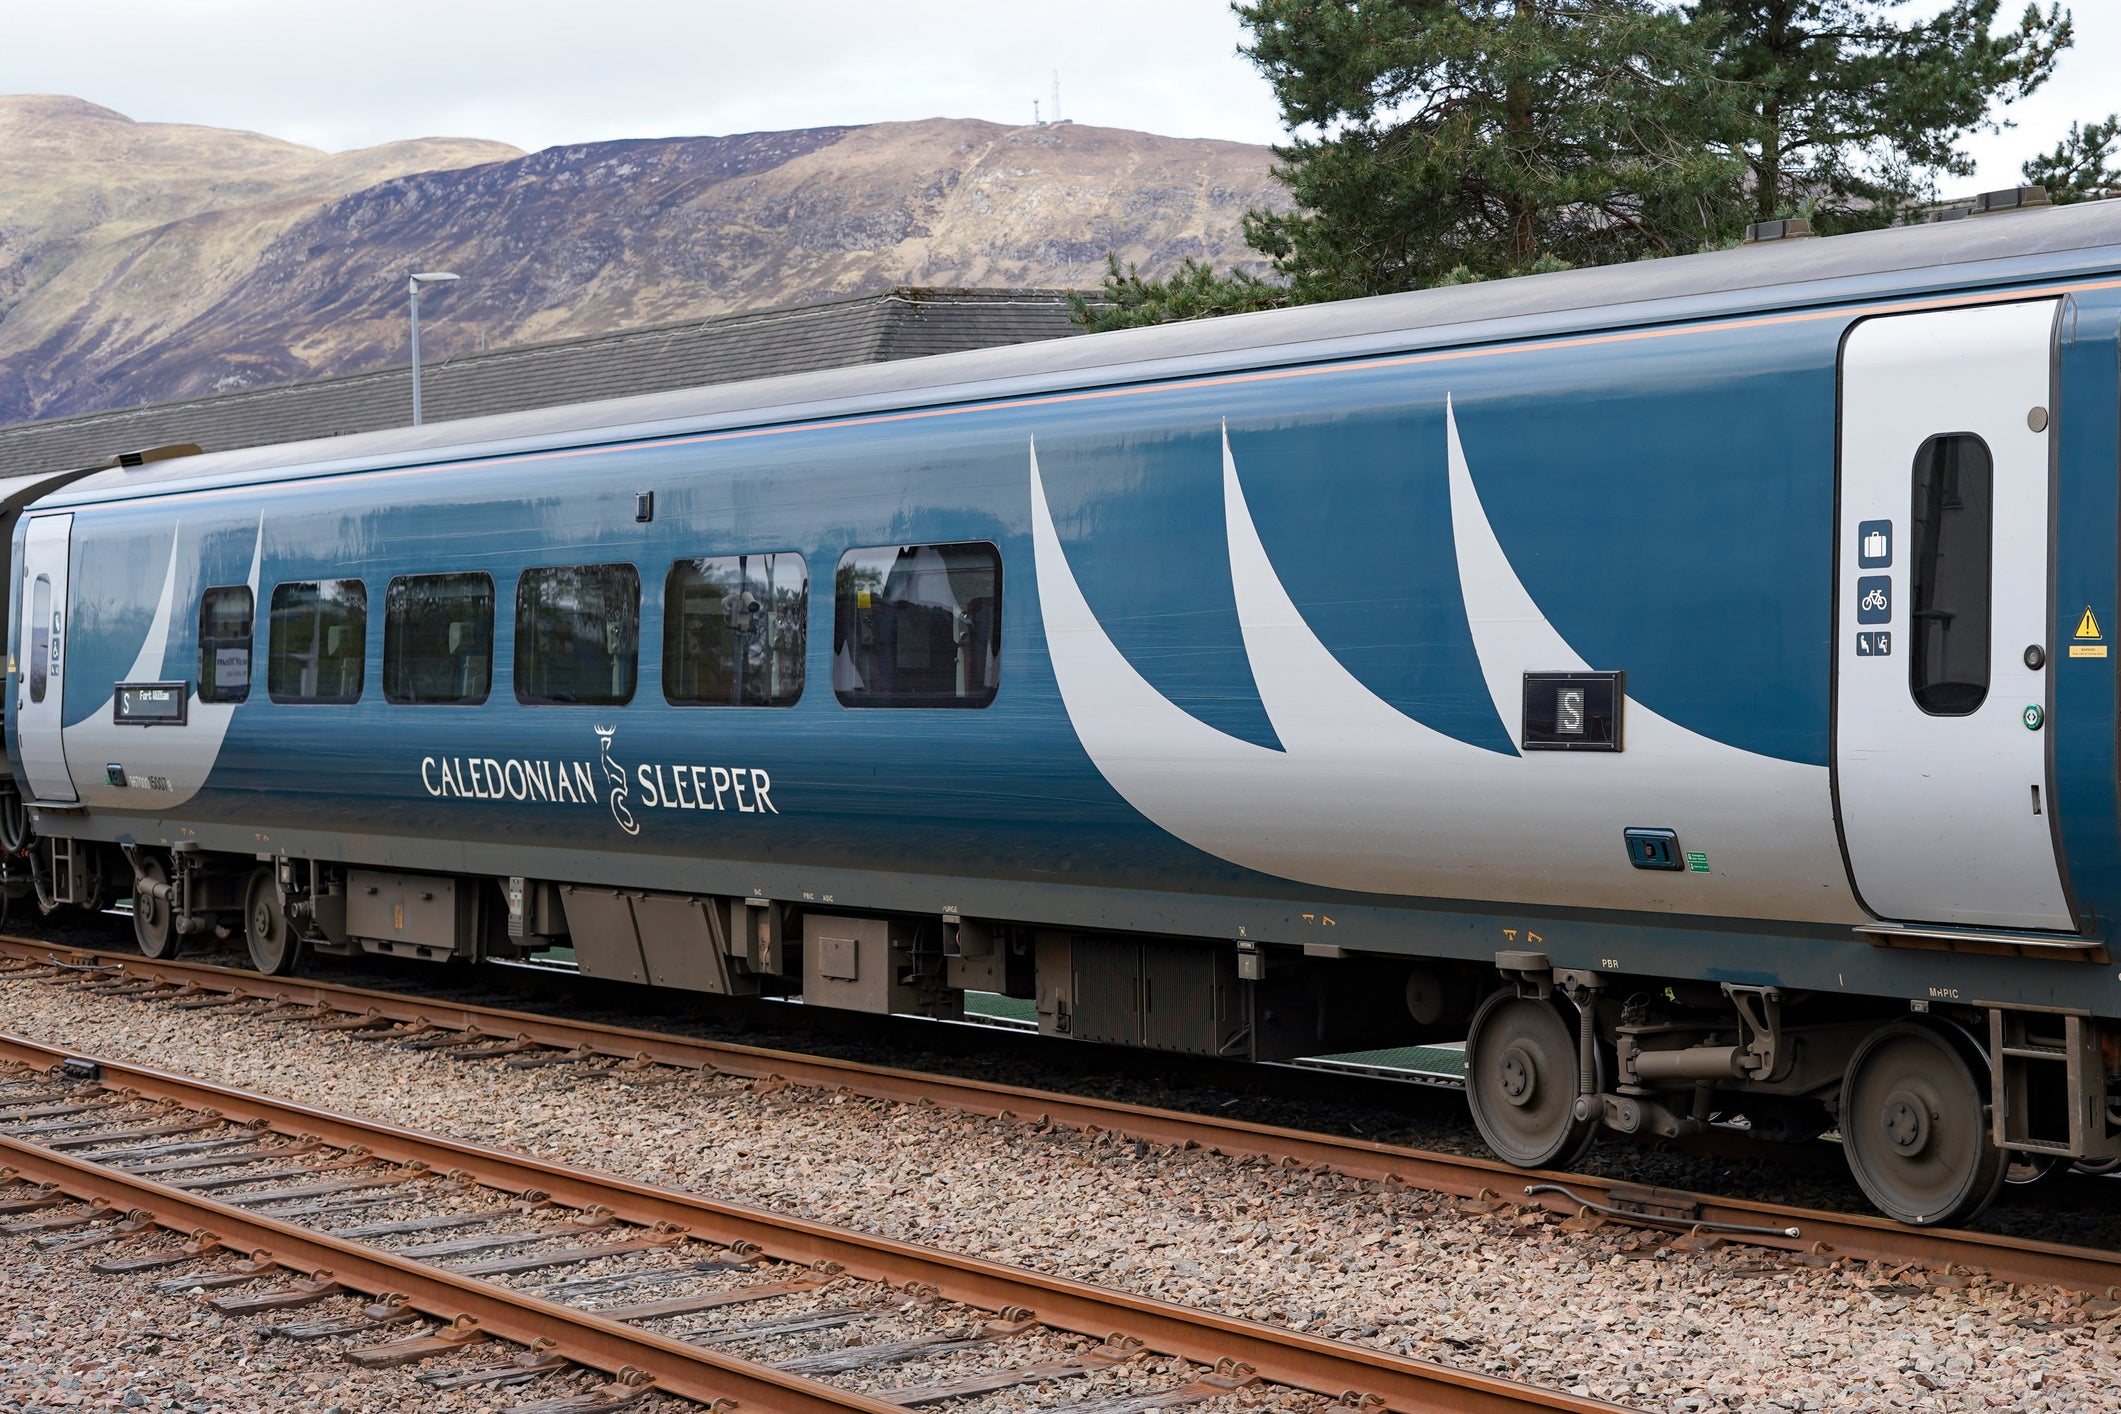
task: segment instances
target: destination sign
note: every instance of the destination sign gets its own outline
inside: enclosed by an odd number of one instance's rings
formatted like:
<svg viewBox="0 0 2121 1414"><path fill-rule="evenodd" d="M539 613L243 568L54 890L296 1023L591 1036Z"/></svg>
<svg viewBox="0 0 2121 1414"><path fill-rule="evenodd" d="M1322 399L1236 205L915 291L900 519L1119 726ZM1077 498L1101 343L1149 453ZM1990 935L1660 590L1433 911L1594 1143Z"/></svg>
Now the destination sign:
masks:
<svg viewBox="0 0 2121 1414"><path fill-rule="evenodd" d="M182 724L186 721L190 684L185 681L169 682L122 683L115 686L113 702L114 721L119 724L148 725Z"/></svg>

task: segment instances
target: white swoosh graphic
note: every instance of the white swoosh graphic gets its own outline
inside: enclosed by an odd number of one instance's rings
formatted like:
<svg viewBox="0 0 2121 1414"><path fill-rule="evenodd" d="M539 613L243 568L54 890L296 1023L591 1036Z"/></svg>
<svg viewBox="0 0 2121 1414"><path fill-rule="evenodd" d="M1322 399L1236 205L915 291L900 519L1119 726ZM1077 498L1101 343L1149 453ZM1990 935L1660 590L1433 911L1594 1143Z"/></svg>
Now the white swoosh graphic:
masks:
<svg viewBox="0 0 2121 1414"><path fill-rule="evenodd" d="M89 805L140 810L160 810L186 802L199 792L213 768L238 704L200 701L194 680L184 726L118 727L113 720L114 692L90 717L64 729L69 762L82 762L75 783L81 799ZM174 614L181 527L175 527L165 583L150 627L127 681L151 681L161 678ZM263 515L261 511L248 579L254 608L253 665L265 661L265 644L258 628L264 617L256 613L262 557ZM129 778L139 783L154 775L168 783L167 792L109 786L103 775L104 763L125 764ZM259 690L258 675L254 673L252 691Z"/></svg>
<svg viewBox="0 0 2121 1414"><path fill-rule="evenodd" d="M1069 721L1101 774L1131 805L1170 834L1231 863L1319 887L1368 893L1850 922L1859 920L1836 845L1826 769L1746 752L1689 731L1628 700L1622 753L1501 753L1464 743L1413 720L1376 696L1330 655L1289 598L1256 533L1225 433L1223 455L1226 528L1236 608L1257 693L1283 749L1262 748L1206 725L1163 697L1114 646L1084 599L1061 546L1032 445L1030 481L1037 578L1049 650ZM1466 611L1487 688L1503 723L1520 721L1523 672L1584 670L1586 663L1549 624L1515 574L1484 513L1447 403L1447 439L1453 532ZM1710 873L1657 873L1632 868L1621 835L1627 825L1676 828L1683 849L1709 855Z"/></svg>

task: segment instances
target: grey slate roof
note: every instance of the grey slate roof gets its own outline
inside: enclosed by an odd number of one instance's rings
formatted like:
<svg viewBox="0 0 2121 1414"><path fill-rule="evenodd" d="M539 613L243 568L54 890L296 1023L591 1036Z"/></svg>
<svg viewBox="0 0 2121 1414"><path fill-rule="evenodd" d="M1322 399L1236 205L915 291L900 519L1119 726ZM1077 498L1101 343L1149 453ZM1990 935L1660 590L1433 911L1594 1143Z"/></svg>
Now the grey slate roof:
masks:
<svg viewBox="0 0 2121 1414"><path fill-rule="evenodd" d="M1047 339L1075 334L1064 291L897 288L887 293L479 353L426 364L422 381L423 412L430 423ZM101 463L123 451L186 442L216 452L404 427L410 418L410 370L398 368L0 428L0 480Z"/></svg>

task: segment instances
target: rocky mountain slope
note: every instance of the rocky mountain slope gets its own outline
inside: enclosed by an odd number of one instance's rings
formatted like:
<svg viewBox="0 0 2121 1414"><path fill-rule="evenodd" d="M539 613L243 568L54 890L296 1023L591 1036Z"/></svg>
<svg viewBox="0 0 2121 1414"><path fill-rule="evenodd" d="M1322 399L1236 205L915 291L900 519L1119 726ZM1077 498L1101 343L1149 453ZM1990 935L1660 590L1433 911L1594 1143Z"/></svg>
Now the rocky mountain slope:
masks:
<svg viewBox="0 0 2121 1414"><path fill-rule="evenodd" d="M432 359L487 346L589 334L904 285L1094 287L1107 251L1159 274L1189 255L1220 264L1249 263L1239 224L1246 208L1280 201L1265 148L1070 124L1016 128L966 119L593 144L523 154L500 143L435 138L331 155L250 133L145 123L70 98L0 96L0 424L380 367L406 357L405 274L416 269L452 269L462 280L423 299L423 352Z"/></svg>

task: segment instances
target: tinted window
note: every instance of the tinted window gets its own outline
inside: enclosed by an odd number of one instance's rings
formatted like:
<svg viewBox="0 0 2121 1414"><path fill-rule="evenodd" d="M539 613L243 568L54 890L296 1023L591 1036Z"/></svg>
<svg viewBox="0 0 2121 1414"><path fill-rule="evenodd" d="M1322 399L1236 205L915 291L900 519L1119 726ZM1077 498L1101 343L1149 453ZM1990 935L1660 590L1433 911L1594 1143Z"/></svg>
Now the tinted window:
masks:
<svg viewBox="0 0 2121 1414"><path fill-rule="evenodd" d="M352 703L362 694L365 665L366 588L361 580L347 579L279 584L272 593L268 651L268 690L271 701L283 703Z"/></svg>
<svg viewBox="0 0 2121 1414"><path fill-rule="evenodd" d="M520 702L546 704L623 705L634 695L638 663L639 611L639 575L630 563L533 569L524 572L518 581L514 659L514 692Z"/></svg>
<svg viewBox="0 0 2121 1414"><path fill-rule="evenodd" d="M254 600L248 586L207 589L201 599L199 650L199 697L202 702L241 702L247 699L251 676Z"/></svg>
<svg viewBox="0 0 2121 1414"><path fill-rule="evenodd" d="M802 696L807 638L808 583L806 562L799 554L787 552L702 558L675 562L667 577L664 605L663 680L665 697L672 703L695 705L790 706Z"/></svg>
<svg viewBox="0 0 2121 1414"><path fill-rule="evenodd" d="M388 702L404 704L479 704L486 699L490 685L495 596L491 578L481 572L397 577L387 585L384 654L384 692Z"/></svg>
<svg viewBox="0 0 2121 1414"><path fill-rule="evenodd" d="M1993 516L1993 463L1985 442L1969 433L1929 438L1918 451L1913 469L1909 671L1911 691L1920 708L1934 715L1968 715L1980 707L1990 688L1990 617Z"/></svg>
<svg viewBox="0 0 2121 1414"><path fill-rule="evenodd" d="M833 687L841 703L853 707L984 707L994 699L999 680L1001 575L998 551L989 543L975 542L853 550L842 557L835 575Z"/></svg>
<svg viewBox="0 0 2121 1414"><path fill-rule="evenodd" d="M52 585L48 575L38 575L34 582L30 617L31 629L28 661L30 698L34 702L43 702L48 684L51 637Z"/></svg>

